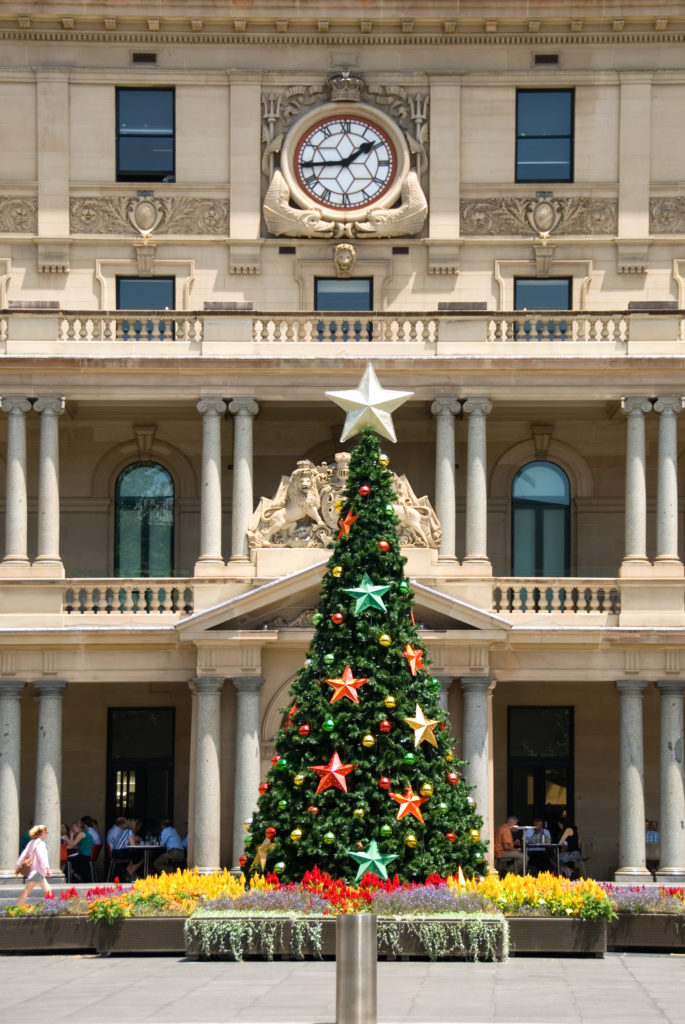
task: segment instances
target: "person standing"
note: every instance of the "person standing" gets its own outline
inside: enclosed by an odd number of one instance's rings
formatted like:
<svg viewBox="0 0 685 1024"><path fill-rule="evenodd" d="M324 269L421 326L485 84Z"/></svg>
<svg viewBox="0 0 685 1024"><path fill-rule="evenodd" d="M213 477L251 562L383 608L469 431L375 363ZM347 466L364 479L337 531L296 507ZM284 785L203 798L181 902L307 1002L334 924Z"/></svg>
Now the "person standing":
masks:
<svg viewBox="0 0 685 1024"><path fill-rule="evenodd" d="M52 891L47 881L50 871L47 847L45 841L49 829L43 823L30 828L30 838L29 842L22 852L17 862L17 870L26 859L32 855L33 859L30 871L26 879L25 886L17 901L19 905L24 903L36 885L40 885L46 898L52 898Z"/></svg>

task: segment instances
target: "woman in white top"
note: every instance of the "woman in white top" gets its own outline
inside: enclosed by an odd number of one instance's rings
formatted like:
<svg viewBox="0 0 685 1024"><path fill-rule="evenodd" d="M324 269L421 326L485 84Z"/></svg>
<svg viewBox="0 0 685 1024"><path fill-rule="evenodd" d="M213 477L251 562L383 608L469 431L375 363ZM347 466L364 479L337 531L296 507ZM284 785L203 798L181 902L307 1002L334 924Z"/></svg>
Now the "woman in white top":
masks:
<svg viewBox="0 0 685 1024"><path fill-rule="evenodd" d="M18 904L22 904L30 894L36 885L40 885L46 898L52 898L52 892L47 881L50 871L47 847L45 841L48 831L47 826L40 824L30 829L30 841L21 853L17 863L17 869L31 854L33 858L31 868L24 888L18 899Z"/></svg>

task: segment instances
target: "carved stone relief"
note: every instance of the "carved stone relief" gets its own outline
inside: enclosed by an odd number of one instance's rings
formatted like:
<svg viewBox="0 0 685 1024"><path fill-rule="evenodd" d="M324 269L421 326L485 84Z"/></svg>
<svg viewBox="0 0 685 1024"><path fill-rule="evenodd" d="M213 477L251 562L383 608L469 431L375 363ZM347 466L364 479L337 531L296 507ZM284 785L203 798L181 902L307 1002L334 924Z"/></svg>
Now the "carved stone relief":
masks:
<svg viewBox="0 0 685 1024"><path fill-rule="evenodd" d="M145 238L153 234L183 234L228 235L229 200L176 196L131 198L123 197L90 197L70 200L70 229L72 233L103 234L136 234Z"/></svg>
<svg viewBox="0 0 685 1024"><path fill-rule="evenodd" d="M0 196L0 231L11 233L23 232L36 234L37 230L37 217L38 203L36 198L27 199L4 196Z"/></svg>
<svg viewBox="0 0 685 1024"><path fill-rule="evenodd" d="M552 234L581 235L614 235L617 230L617 201L612 199L597 199L582 197L532 199L524 197L501 197L492 199L472 200L462 200L460 204L461 232L464 236L516 235L529 237L532 233L544 238Z"/></svg>
<svg viewBox="0 0 685 1024"><path fill-rule="evenodd" d="M339 513L336 505L346 485L350 456L347 452L336 453L334 464L321 463L317 466L309 460L300 460L291 475L282 477L274 498L262 497L248 524L248 539L250 547L325 547L337 537ZM440 540L440 524L427 496L417 497L406 477L393 474L394 487L397 496L394 509L400 521L399 532L401 544L408 546L438 548Z"/></svg>
<svg viewBox="0 0 685 1024"><path fill-rule="evenodd" d="M663 197L651 199L649 204L650 222L650 234L680 234L685 233L685 197Z"/></svg>

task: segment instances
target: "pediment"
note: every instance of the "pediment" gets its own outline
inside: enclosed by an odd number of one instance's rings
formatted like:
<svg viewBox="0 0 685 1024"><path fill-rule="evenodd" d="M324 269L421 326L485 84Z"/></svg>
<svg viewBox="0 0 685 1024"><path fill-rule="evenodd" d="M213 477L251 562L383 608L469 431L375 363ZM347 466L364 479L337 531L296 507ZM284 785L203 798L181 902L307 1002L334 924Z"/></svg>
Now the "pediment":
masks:
<svg viewBox="0 0 685 1024"><path fill-rule="evenodd" d="M318 606L321 580L328 564L327 559L269 582L180 620L176 627L180 633L193 634L212 632L274 631L312 628L311 616ZM447 632L484 631L509 632L512 624L506 619L444 592L412 580L416 602L414 611L417 627L423 631Z"/></svg>

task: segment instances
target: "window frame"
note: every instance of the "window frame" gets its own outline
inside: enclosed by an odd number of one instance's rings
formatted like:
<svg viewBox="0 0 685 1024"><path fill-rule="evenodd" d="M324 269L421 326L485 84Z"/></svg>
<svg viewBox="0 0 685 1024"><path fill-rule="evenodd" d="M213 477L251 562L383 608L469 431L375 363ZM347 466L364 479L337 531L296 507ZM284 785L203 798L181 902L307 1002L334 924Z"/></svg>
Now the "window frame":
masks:
<svg viewBox="0 0 685 1024"><path fill-rule="evenodd" d="M575 128L575 88L538 88L516 89L516 96L515 159L515 182L522 184L556 183L561 184L574 182ZM519 172L520 163L519 154L520 143L525 140L545 139L551 137L543 135L521 135L519 124L520 119L519 102L519 97L524 94L553 94L568 94L570 101L570 133L566 135L553 136L559 139L568 139L569 145L568 176L562 177L522 177Z"/></svg>
<svg viewBox="0 0 685 1024"><path fill-rule="evenodd" d="M175 96L175 86L126 86L116 87L115 112L115 119L116 137L115 141L116 157L116 182L175 182L176 171L175 150L176 137ZM120 107L120 100L123 93L149 93L154 92L169 92L171 99L171 125L170 130L146 134L138 132L134 133L122 131ZM155 137L162 138L167 138L171 140L171 167L162 171L147 170L141 168L134 171L122 170L121 163L121 139L128 139L135 137L150 139Z"/></svg>

